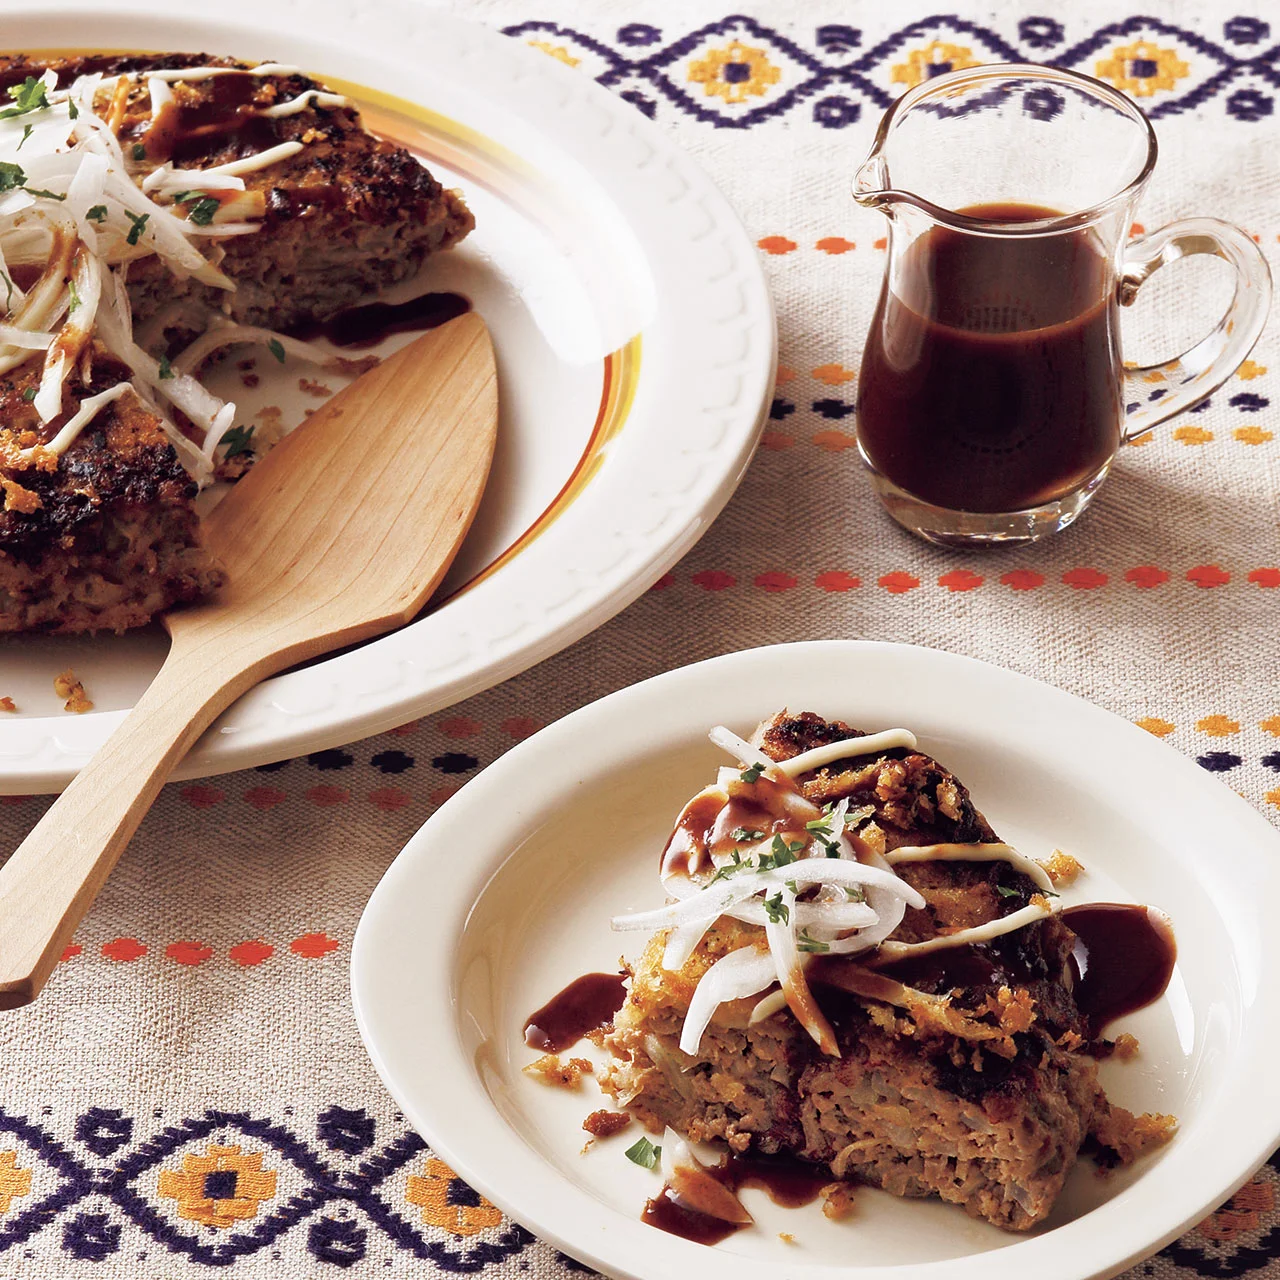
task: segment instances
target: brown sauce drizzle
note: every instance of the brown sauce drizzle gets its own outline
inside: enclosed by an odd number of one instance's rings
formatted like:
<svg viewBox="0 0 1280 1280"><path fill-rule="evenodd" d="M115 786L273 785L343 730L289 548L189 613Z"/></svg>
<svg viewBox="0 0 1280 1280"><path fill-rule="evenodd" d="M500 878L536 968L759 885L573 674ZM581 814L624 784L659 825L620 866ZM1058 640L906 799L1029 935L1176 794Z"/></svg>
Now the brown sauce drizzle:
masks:
<svg viewBox="0 0 1280 1280"><path fill-rule="evenodd" d="M523 1036L528 1047L545 1052L558 1053L582 1039L591 1032L608 1025L625 1000L626 992L621 974L591 973L576 979L526 1020Z"/></svg>
<svg viewBox="0 0 1280 1280"><path fill-rule="evenodd" d="M1094 1038L1112 1020L1144 1008L1160 998L1168 986L1176 961L1176 942L1167 921L1142 905L1094 903L1064 909L1061 919L1078 937L1070 960L1075 977L1074 999Z"/></svg>
<svg viewBox="0 0 1280 1280"><path fill-rule="evenodd" d="M470 311L471 303L465 296L450 292L432 292L398 303L375 302L343 310L323 322L296 328L290 332L303 339L325 338L338 347L349 348L364 348L376 345L391 334L424 331L438 327Z"/></svg>
<svg viewBox="0 0 1280 1280"><path fill-rule="evenodd" d="M791 1157L730 1153L719 1166L708 1168L706 1173L736 1194L745 1186L764 1190L774 1203L787 1208L797 1208L815 1202L824 1188L835 1181L826 1169ZM732 1223L687 1207L672 1196L665 1185L659 1195L646 1202L641 1218L646 1224L697 1243L711 1245L718 1243L748 1224Z"/></svg>
<svg viewBox="0 0 1280 1280"><path fill-rule="evenodd" d="M694 875L709 868L708 851L711 831L724 805L720 796L713 793L695 797L684 810L662 854L661 868L664 875L679 870Z"/></svg>
<svg viewBox="0 0 1280 1280"><path fill-rule="evenodd" d="M209 78L209 92L197 102L181 103L175 98L125 140L143 144L148 161L158 164L171 160L180 166L232 147L237 158L256 154L276 145L282 140L275 119L260 116L255 100L260 84L259 78L245 72L233 72Z"/></svg>
<svg viewBox="0 0 1280 1280"><path fill-rule="evenodd" d="M28 293L41 277L45 269L43 265L31 264L13 264L8 267L9 274L15 286Z"/></svg>

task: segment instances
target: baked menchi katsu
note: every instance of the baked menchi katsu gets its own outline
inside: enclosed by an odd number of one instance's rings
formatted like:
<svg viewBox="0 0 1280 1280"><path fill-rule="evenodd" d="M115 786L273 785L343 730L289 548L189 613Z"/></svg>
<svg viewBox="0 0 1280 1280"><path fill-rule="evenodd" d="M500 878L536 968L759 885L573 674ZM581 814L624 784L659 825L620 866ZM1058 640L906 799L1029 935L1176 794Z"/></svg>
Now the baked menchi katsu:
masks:
<svg viewBox="0 0 1280 1280"><path fill-rule="evenodd" d="M783 712L761 726L749 743L720 728L711 737L740 761L688 802L661 859L668 906L614 920L615 928L652 931L652 939L630 971L630 990L603 1043L612 1058L600 1075L605 1092L663 1139L668 1198L676 1176L685 1210L716 1213L725 1189L700 1173L685 1140L723 1140L733 1152L794 1156L839 1183L869 1183L903 1197L936 1196L1006 1230L1025 1231L1046 1219L1082 1150L1106 1166L1129 1163L1168 1140L1176 1125L1170 1116L1133 1114L1109 1102L1097 1076L1100 1057L1137 1051L1133 1038L1102 1039L1104 1022L1158 997L1173 970L1173 938L1162 917L1141 907L1091 906L1060 911L1055 887L1080 869L1066 854L1041 865L1001 842L957 778L900 729L865 736L843 723ZM1104 963L1117 930L1129 931L1125 991L1108 990Z"/></svg>
<svg viewBox="0 0 1280 1280"><path fill-rule="evenodd" d="M193 499L217 475L235 475L264 443L231 403L214 395L198 380L203 364L231 344L259 343L281 362L289 356L341 369L346 363L289 333L324 321L361 298L413 275L428 255L455 245L474 225L467 207L404 149L367 133L350 101L290 66L192 54L112 55L46 59L0 55L0 631L124 630L217 587L221 575L204 553Z"/></svg>

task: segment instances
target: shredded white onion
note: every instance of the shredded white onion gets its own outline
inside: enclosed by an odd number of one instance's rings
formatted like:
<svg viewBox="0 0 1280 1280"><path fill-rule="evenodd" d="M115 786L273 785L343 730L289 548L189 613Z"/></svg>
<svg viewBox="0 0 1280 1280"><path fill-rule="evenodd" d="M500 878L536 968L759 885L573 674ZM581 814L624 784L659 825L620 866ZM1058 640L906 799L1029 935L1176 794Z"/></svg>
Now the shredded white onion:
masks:
<svg viewBox="0 0 1280 1280"><path fill-rule="evenodd" d="M0 375L44 354L32 405L43 423L62 414L67 384L91 338L129 367L134 379L97 396L86 397L46 448L61 454L102 406L131 387L150 408L163 397L202 433L199 447L183 436L165 414L158 414L185 467L201 484L208 482L217 445L234 423L236 407L210 394L192 377L164 366L135 342L124 276L130 261L155 254L176 278L190 277L228 291L235 285L219 268L222 238L255 233L265 205L260 193L246 193L243 175L266 168L304 150L303 142L290 141L206 170L181 170L164 163L141 180L110 124L96 112L122 81L96 73L80 77L62 90L52 69L42 77L47 105L0 120L0 160L21 171L0 200ZM243 72L239 67L202 67L132 73L124 79L147 86L152 120L173 104L172 84ZM192 223L184 206L170 203L183 189L232 193L206 225ZM326 358L307 343L249 328L236 337L212 336L204 354L227 341L279 341L288 353L319 362ZM292 115L312 105L339 105L346 98L317 90L264 110L274 116ZM41 278L26 292L11 277L15 266L40 266ZM298 68L272 63L248 69L255 76L293 75Z"/></svg>
<svg viewBox="0 0 1280 1280"><path fill-rule="evenodd" d="M329 364L334 358L315 345L266 328L223 322L215 322L175 358L174 367L193 375L213 352L225 346L244 343L264 345L277 344L285 354L317 364Z"/></svg>
<svg viewBox="0 0 1280 1280"><path fill-rule="evenodd" d="M1007 861L1045 893L1053 890L1045 868L1001 842L904 846L880 856L861 845L861 862L846 829L851 796L819 810L795 785L794 776L833 762L897 748L915 749L915 736L900 728L824 745L780 764L728 728L717 726L709 737L740 762L740 769L721 768L716 785L705 788L686 807L716 799L722 808L753 796L771 817L757 839L729 842L717 835L715 852L704 839L672 843L661 870L662 883L673 900L662 907L613 918L616 931L669 929L663 952L664 969L683 969L717 919L727 917L763 930L765 947L744 946L718 959L698 980L679 1040L682 1051L694 1055L719 1005L765 991L776 982L780 988L758 1001L749 1018L755 1023L788 1006L824 1052L839 1055L834 1032L809 992L804 968L816 954L851 955L879 948L873 963L999 937L1043 918L1054 910L1042 899L987 924L911 944L890 941L909 908L924 909L927 900L894 870L895 865L936 860Z"/></svg>
<svg viewBox="0 0 1280 1280"><path fill-rule="evenodd" d="M704 1031L718 1007L723 1003L753 995L771 985L776 979L775 964L771 952L745 947L729 953L714 963L703 976L695 990L685 1017L679 1045L682 1051L691 1055L697 1052Z"/></svg>

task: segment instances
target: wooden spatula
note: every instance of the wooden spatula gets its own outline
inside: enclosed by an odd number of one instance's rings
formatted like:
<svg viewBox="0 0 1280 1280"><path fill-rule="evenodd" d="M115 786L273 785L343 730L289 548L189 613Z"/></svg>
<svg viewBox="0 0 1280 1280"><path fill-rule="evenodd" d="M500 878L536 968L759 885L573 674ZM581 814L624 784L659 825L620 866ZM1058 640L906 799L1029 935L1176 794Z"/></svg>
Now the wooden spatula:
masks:
<svg viewBox="0 0 1280 1280"><path fill-rule="evenodd" d="M404 625L422 608L453 558L473 518L488 473L496 437L497 395L493 351L483 321L470 314L420 338L342 391L260 461L212 512L205 525L208 543L228 573L227 585L215 598L164 618L173 643L164 665L134 709L0 870L0 1009L33 1001L170 772L219 713L260 680L290 665Z"/></svg>

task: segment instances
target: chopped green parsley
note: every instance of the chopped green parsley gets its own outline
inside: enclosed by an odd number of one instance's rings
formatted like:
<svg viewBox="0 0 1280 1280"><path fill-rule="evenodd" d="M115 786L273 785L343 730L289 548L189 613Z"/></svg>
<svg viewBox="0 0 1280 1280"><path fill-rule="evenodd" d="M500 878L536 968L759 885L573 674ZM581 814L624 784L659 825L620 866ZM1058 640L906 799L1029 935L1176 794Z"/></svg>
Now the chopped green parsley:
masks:
<svg viewBox="0 0 1280 1280"><path fill-rule="evenodd" d="M69 314L75 312L82 304L74 279L68 279L68 285L70 296Z"/></svg>
<svg viewBox="0 0 1280 1280"><path fill-rule="evenodd" d="M25 401L30 402L34 400L37 393L37 387L27 387L22 393L22 397Z"/></svg>
<svg viewBox="0 0 1280 1280"><path fill-rule="evenodd" d="M1010 898L1020 896L1017 890L1003 885L997 885L996 888L999 895L1003 898Z"/></svg>
<svg viewBox="0 0 1280 1280"><path fill-rule="evenodd" d="M219 202L211 197L205 197L198 200L192 205L188 215L189 221L198 226L207 226L212 223L220 207Z"/></svg>
<svg viewBox="0 0 1280 1280"><path fill-rule="evenodd" d="M137 245L149 219L149 213L137 215L125 209L126 216L130 221L132 225L127 237L127 243L131 246Z"/></svg>
<svg viewBox="0 0 1280 1280"><path fill-rule="evenodd" d="M751 784L756 783L764 771L764 766L757 762L741 772L740 777L742 781Z"/></svg>
<svg viewBox="0 0 1280 1280"><path fill-rule="evenodd" d="M0 110L0 120L8 119L50 106L44 81L28 75L22 85L12 86L8 89L8 96L13 99L15 105Z"/></svg>
<svg viewBox="0 0 1280 1280"><path fill-rule="evenodd" d="M167 356L161 354L158 367L158 376L160 380L169 380L174 379L175 375L170 362Z"/></svg>
<svg viewBox="0 0 1280 1280"><path fill-rule="evenodd" d="M659 1163L661 1155L661 1146L653 1144L647 1137L642 1137L624 1152L625 1156L636 1165L646 1169L652 1169Z"/></svg>
<svg viewBox="0 0 1280 1280"><path fill-rule="evenodd" d="M34 126L28 123L24 127L22 138L15 149L15 151L20 151L33 132Z"/></svg>
<svg viewBox="0 0 1280 1280"><path fill-rule="evenodd" d="M783 901L780 889L773 897L766 897L762 903L767 917L773 923L789 924L789 908Z"/></svg>
<svg viewBox="0 0 1280 1280"><path fill-rule="evenodd" d="M280 363L283 364L286 357L283 345L278 339L273 338L267 343L267 347L272 356Z"/></svg>
<svg viewBox="0 0 1280 1280"><path fill-rule="evenodd" d="M86 217L90 220L99 223L103 222L109 213L106 205L100 204L91 207L86 213Z"/></svg>
<svg viewBox="0 0 1280 1280"><path fill-rule="evenodd" d="M802 842L789 843L780 835L775 835L771 845L771 851L761 856L759 860L759 869L763 871L779 868L795 862L799 853L803 851L804 846Z"/></svg>
<svg viewBox="0 0 1280 1280"><path fill-rule="evenodd" d="M763 838L764 833L757 830L748 829L744 827L737 827L731 834L731 839L738 844L744 844L758 841Z"/></svg>
<svg viewBox="0 0 1280 1280"><path fill-rule="evenodd" d="M57 193L47 190L27 187L27 176L21 166L12 162L0 161L0 193L20 188L24 189L32 196L48 198L61 201L66 199L66 193Z"/></svg>
<svg viewBox="0 0 1280 1280"><path fill-rule="evenodd" d="M718 868L710 883L714 883L744 870L755 870L755 864L749 860L744 860L737 849L733 849L731 856L731 861Z"/></svg>
<svg viewBox="0 0 1280 1280"><path fill-rule="evenodd" d="M144 160L147 155L146 145L140 142L134 144L132 148L132 158L135 160Z"/></svg>
<svg viewBox="0 0 1280 1280"><path fill-rule="evenodd" d="M810 953L825 953L830 951L830 943L822 940L812 938L806 930L801 930L797 940L798 951Z"/></svg>
<svg viewBox="0 0 1280 1280"><path fill-rule="evenodd" d="M255 451L252 440L255 429L252 425L248 427L238 426L227 431L222 437L220 443L226 447L223 459L229 459L243 453Z"/></svg>

